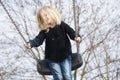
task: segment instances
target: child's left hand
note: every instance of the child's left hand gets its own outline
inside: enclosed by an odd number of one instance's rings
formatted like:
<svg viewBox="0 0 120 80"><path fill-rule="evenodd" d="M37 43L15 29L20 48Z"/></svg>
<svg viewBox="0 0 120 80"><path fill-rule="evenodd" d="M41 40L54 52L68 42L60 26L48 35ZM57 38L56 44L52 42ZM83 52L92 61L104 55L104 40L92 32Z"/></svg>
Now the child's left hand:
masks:
<svg viewBox="0 0 120 80"><path fill-rule="evenodd" d="M75 37L75 39L74 40L79 43L81 42L81 38L79 37Z"/></svg>

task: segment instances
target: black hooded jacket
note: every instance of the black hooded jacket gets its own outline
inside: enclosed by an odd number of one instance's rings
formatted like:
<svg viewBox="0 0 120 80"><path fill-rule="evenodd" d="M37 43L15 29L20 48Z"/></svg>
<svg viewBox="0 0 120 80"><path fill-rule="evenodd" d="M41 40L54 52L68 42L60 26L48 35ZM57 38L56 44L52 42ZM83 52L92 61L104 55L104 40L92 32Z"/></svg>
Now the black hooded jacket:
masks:
<svg viewBox="0 0 120 80"><path fill-rule="evenodd" d="M75 36L75 31L68 25L62 21L60 25L56 25L54 28L50 28L49 31L50 32L46 32L45 30L40 31L38 35L32 40L29 41L31 46L32 47L36 47L40 46L43 42L45 39L45 58L52 61L56 62L60 62L64 60L66 57L72 53L71 46L71 44L69 38L70 36L70 39L74 40Z"/></svg>

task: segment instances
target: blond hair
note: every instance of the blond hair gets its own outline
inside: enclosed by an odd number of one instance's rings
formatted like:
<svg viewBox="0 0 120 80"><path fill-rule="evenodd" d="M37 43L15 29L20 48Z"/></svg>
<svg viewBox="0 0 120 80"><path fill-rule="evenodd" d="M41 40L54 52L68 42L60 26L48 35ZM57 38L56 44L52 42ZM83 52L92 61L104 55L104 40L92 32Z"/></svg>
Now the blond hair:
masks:
<svg viewBox="0 0 120 80"><path fill-rule="evenodd" d="M49 28L50 27L48 23L47 25L45 21L43 18L42 13L45 12L50 13L51 18L54 20L56 25L60 25L61 23L61 16L59 12L57 10L50 6L46 6L42 7L42 8L38 10L37 15L38 27L41 29L39 30L44 30Z"/></svg>

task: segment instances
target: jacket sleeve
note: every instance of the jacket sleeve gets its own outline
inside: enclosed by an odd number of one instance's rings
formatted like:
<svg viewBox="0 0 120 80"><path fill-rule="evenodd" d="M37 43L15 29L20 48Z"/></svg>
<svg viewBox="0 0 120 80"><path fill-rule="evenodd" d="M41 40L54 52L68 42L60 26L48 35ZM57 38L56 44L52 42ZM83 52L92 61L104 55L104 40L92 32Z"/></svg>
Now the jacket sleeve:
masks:
<svg viewBox="0 0 120 80"><path fill-rule="evenodd" d="M41 45L43 42L45 38L45 33L42 31L38 32L40 33L32 40L29 40L29 42L31 46L31 49L33 47L37 47Z"/></svg>
<svg viewBox="0 0 120 80"><path fill-rule="evenodd" d="M66 32L72 40L74 40L76 36L75 31L67 24L63 22L64 26ZM77 37L78 37L82 38L81 37L78 32Z"/></svg>

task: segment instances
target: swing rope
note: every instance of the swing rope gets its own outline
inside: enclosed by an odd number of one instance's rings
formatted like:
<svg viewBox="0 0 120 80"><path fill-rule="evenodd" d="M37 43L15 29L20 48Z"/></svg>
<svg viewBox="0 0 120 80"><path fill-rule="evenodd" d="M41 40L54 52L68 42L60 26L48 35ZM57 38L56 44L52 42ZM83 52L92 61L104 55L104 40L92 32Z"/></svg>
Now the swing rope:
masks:
<svg viewBox="0 0 120 80"><path fill-rule="evenodd" d="M76 9L75 0L73 0L73 10L74 20L75 32L77 38L78 36L78 31L79 33L78 25L75 24L80 24L76 22L79 22L79 17L76 13ZM79 44L80 43L76 42L77 53L79 54ZM77 68L74 73L74 80L76 80L77 76ZM77 17L76 18L76 16L77 16Z"/></svg>
<svg viewBox="0 0 120 80"><path fill-rule="evenodd" d="M73 0L73 10L74 20L75 32L76 37L78 37L79 29L78 25L76 24L79 24L79 17L77 13L76 15L76 9L75 0ZM78 54L79 52L79 43L76 42L77 52Z"/></svg>

